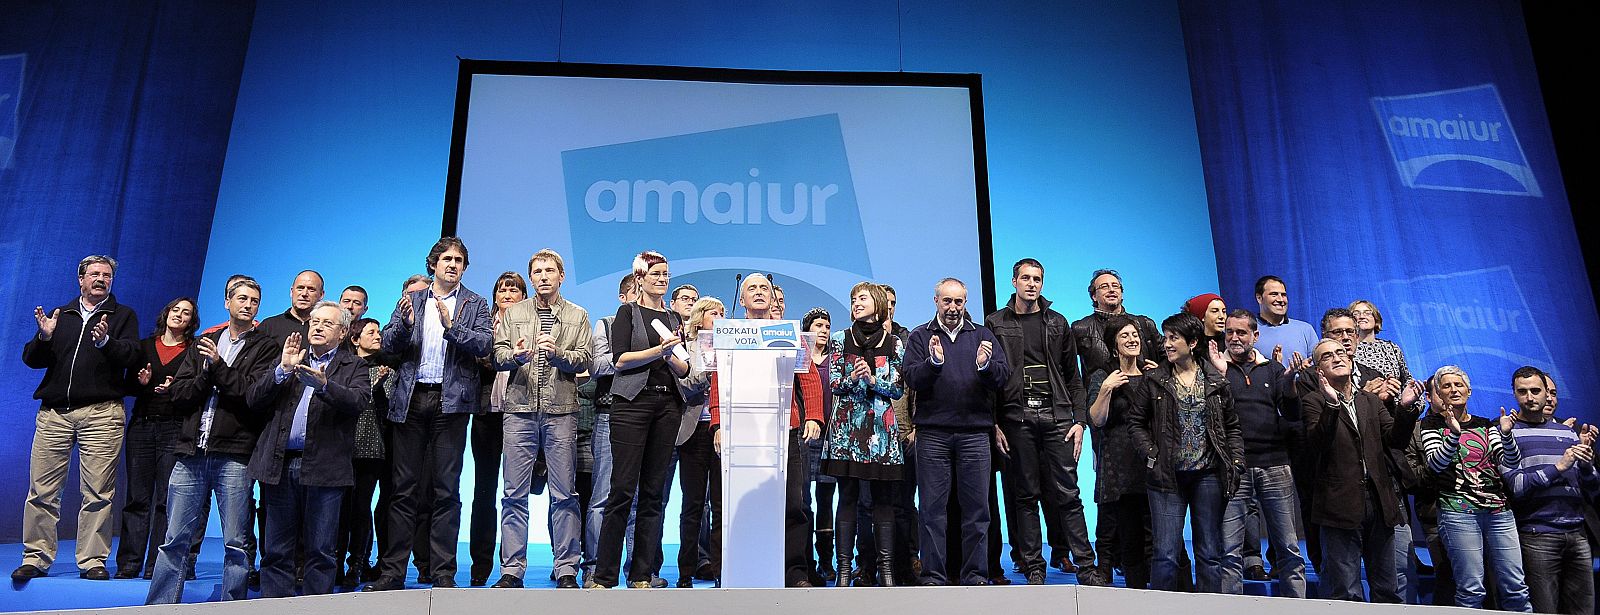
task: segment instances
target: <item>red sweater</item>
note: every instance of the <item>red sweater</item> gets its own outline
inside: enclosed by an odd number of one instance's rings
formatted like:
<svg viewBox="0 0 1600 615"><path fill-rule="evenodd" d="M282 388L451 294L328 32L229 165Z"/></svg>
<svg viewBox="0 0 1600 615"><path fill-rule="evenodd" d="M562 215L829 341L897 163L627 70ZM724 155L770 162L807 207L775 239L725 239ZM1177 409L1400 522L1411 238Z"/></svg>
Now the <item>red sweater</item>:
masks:
<svg viewBox="0 0 1600 615"><path fill-rule="evenodd" d="M799 428L803 421L816 421L821 425L823 418L821 377L814 363L807 361L807 371L796 375L797 386L793 389L793 398L789 423L790 429ZM720 406L717 374L712 372L708 397L711 426L713 430L720 428Z"/></svg>

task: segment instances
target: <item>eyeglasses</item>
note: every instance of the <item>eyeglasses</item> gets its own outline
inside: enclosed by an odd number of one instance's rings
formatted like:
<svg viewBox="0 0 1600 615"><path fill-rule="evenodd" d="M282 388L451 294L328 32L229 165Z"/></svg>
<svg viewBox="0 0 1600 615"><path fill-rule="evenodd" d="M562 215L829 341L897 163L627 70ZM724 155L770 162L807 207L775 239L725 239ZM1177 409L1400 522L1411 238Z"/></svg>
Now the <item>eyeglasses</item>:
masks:
<svg viewBox="0 0 1600 615"><path fill-rule="evenodd" d="M649 272L645 276L657 279L671 279L671 272Z"/></svg>
<svg viewBox="0 0 1600 615"><path fill-rule="evenodd" d="M1374 314L1374 310L1362 308L1360 309L1355 309L1349 310L1351 314L1356 315L1370 315Z"/></svg>
<svg viewBox="0 0 1600 615"><path fill-rule="evenodd" d="M1331 337L1352 337L1357 334L1357 330L1353 328L1346 328L1342 329L1326 330L1326 334Z"/></svg>
<svg viewBox="0 0 1600 615"><path fill-rule="evenodd" d="M1350 353L1341 347L1339 349L1322 353L1317 358L1318 361L1326 361L1336 357L1346 357Z"/></svg>
<svg viewBox="0 0 1600 615"><path fill-rule="evenodd" d="M1108 283L1103 283L1094 287L1094 290L1098 291L1117 290L1122 290L1122 284L1115 282L1106 282Z"/></svg>

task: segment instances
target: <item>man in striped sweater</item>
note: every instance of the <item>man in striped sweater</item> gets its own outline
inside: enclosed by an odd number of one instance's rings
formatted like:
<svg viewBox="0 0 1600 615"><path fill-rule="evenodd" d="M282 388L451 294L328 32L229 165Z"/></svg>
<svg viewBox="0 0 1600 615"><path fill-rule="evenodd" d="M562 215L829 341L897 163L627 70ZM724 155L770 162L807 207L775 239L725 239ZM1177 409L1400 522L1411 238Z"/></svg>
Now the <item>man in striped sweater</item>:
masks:
<svg viewBox="0 0 1600 615"><path fill-rule="evenodd" d="M1511 434L1523 456L1516 468L1505 472L1518 527L1530 600L1536 613L1594 613L1595 601L1591 551L1584 532L1583 501L1600 494L1600 474L1595 470L1593 444L1596 428L1587 424L1578 431L1551 418L1550 379L1538 368L1524 366L1513 373L1513 390L1520 409Z"/></svg>

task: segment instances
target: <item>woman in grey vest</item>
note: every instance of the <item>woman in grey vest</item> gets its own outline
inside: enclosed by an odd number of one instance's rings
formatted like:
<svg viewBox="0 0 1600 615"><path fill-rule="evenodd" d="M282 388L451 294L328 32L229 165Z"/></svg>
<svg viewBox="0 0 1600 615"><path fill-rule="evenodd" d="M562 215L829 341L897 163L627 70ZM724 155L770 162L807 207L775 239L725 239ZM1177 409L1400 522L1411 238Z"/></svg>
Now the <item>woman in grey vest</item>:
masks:
<svg viewBox="0 0 1600 615"><path fill-rule="evenodd" d="M646 251L634 258L633 271L641 289L639 300L619 307L612 327L610 343L616 371L610 390L614 398L611 414L612 476L600 533L598 561L588 588L610 588L618 584L623 541L636 489L639 496L634 534L635 544L628 577L631 587L647 588L662 559L661 546L665 481L685 401L677 382L690 371L686 362L672 355L679 343L680 318L664 303L671 279L667 260L657 252Z"/></svg>

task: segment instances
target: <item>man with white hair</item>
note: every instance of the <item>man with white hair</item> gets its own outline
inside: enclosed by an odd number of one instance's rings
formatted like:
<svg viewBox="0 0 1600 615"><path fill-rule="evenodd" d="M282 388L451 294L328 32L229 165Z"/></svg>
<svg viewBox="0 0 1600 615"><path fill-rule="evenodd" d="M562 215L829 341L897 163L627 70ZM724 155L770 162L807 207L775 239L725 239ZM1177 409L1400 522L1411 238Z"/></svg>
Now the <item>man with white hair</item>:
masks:
<svg viewBox="0 0 1600 615"><path fill-rule="evenodd" d="M270 415L248 465L249 475L261 484L266 532L262 537L262 597L286 597L296 595L296 545L303 547L305 559L303 574L305 595L331 593L337 566L335 546L344 493L354 482L353 460L357 417L370 402L372 393L367 363L352 352L339 352L351 322L351 313L337 303L322 300L309 313L306 337L292 332L285 341L276 366L254 378L245 399L250 406Z"/></svg>

